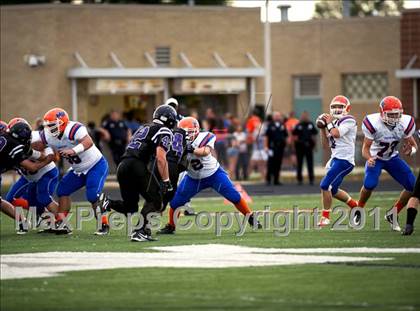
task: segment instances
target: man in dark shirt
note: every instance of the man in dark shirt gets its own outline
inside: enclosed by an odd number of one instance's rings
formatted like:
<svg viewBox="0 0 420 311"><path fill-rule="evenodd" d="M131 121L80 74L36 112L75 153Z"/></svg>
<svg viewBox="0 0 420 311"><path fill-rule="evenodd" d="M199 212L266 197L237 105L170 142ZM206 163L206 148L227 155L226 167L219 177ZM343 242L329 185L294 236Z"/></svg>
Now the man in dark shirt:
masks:
<svg viewBox="0 0 420 311"><path fill-rule="evenodd" d="M116 111L111 111L109 119L105 120L102 124L102 127L108 131L109 135L109 146L111 150L112 156L114 161L117 166L121 162L121 158L125 151L125 147L130 139L131 133L126 124L121 118L120 112Z"/></svg>
<svg viewBox="0 0 420 311"><path fill-rule="evenodd" d="M286 141L288 134L280 113L275 111L273 114L272 121L268 123L267 128L265 134L265 148L268 153L267 169L266 178L266 182L269 186L273 180L275 185L282 185L279 181L281 168Z"/></svg>
<svg viewBox="0 0 420 311"><path fill-rule="evenodd" d="M302 172L304 158L306 158L308 171L309 181L312 186L314 182L313 152L316 145L316 136L318 132L313 122L311 122L309 116L308 112L304 111L301 115L300 121L294 128L292 132L295 137L295 147L297 159L297 179L299 184L302 184L303 181Z"/></svg>

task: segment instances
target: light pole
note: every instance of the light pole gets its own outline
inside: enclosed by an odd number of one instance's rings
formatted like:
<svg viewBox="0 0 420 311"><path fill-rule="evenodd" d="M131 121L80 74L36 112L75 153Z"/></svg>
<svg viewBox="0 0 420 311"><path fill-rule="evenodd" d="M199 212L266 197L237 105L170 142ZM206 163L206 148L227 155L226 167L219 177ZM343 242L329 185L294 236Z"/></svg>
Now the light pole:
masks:
<svg viewBox="0 0 420 311"><path fill-rule="evenodd" d="M271 90L272 92L271 85L271 38L269 18L268 9L269 11L269 0L266 0L265 5L265 13L264 36L264 62L265 72L264 85L265 105L268 105L271 95ZM266 107L267 112L271 113L272 109L272 105L268 106L270 107Z"/></svg>

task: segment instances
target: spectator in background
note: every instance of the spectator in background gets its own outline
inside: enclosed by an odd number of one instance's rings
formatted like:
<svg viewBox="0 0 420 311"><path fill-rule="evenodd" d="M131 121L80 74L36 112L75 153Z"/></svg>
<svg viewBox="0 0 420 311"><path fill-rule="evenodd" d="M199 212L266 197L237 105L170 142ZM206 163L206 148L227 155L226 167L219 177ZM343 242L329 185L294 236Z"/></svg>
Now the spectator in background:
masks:
<svg viewBox="0 0 420 311"><path fill-rule="evenodd" d="M131 133L135 133L140 126L140 123L135 119L135 115L133 110L131 110L126 113L125 114L125 123L127 127L131 132Z"/></svg>
<svg viewBox="0 0 420 311"><path fill-rule="evenodd" d="M208 131L213 132L213 130L216 126L216 116L212 108L208 108L206 111L205 118L203 123L203 127Z"/></svg>
<svg viewBox="0 0 420 311"><path fill-rule="evenodd" d="M288 117L286 121L285 119L285 126L288 132L288 137L287 144L285 150L285 154L284 159L286 163L286 165L290 167L291 168L295 168L297 163L295 152L297 151L293 148L295 147L294 141L295 137L292 134L292 132L295 127L299 122L299 121L295 116L295 112L291 110Z"/></svg>
<svg viewBox="0 0 420 311"><path fill-rule="evenodd" d="M110 139L108 131L107 131L102 128L97 128L95 122L91 121L89 121L87 125L88 134L90 135L94 143L98 149L102 152L102 150L100 142L102 140L109 141Z"/></svg>
<svg viewBox="0 0 420 311"><path fill-rule="evenodd" d="M266 179L267 185L270 185L273 180L274 185L281 185L280 180L280 174L284 151L287 141L288 133L286 127L285 127L280 112L274 112L272 117L272 121L268 123L267 128L265 132L265 148L267 152L268 156Z"/></svg>
<svg viewBox="0 0 420 311"><path fill-rule="evenodd" d="M298 184L301 185L303 181L302 172L304 158L306 158L309 179L309 183L313 186L314 180L313 154L316 144L316 136L318 132L314 124L310 119L308 112L304 111L301 115L300 122L297 124L292 132L295 138L295 147L297 159L297 176Z"/></svg>
<svg viewBox="0 0 420 311"><path fill-rule="evenodd" d="M243 127L239 124L236 129L233 135L235 139L238 151L238 157L237 162L235 168L235 172L236 180L241 180L241 176L244 180L248 180L248 167L249 159L247 141L247 135L243 129Z"/></svg>
<svg viewBox="0 0 420 311"><path fill-rule="evenodd" d="M228 133L228 137L227 142L228 146L227 150L228 170L229 176L233 181L237 163L239 153L238 144L234 135L234 133Z"/></svg>
<svg viewBox="0 0 420 311"><path fill-rule="evenodd" d="M228 166L227 157L227 146L228 132L223 119L221 118L217 118L214 126L212 132L216 135L215 150L217 157L217 159L222 166L226 167Z"/></svg>
<svg viewBox="0 0 420 311"><path fill-rule="evenodd" d="M253 147L251 156L250 167L250 171L255 170L260 173L262 179L264 179L266 175L267 162L268 156L266 149L265 151L264 134L265 130L262 123L256 124L253 134L252 132L253 138Z"/></svg>
<svg viewBox="0 0 420 311"><path fill-rule="evenodd" d="M129 129L121 118L120 112L114 110L109 113L109 118L105 120L102 124L102 128L106 130L108 133L107 137L109 137L108 143L111 151L114 162L118 166L121 160L121 158L125 151L126 146L131 137L131 133Z"/></svg>

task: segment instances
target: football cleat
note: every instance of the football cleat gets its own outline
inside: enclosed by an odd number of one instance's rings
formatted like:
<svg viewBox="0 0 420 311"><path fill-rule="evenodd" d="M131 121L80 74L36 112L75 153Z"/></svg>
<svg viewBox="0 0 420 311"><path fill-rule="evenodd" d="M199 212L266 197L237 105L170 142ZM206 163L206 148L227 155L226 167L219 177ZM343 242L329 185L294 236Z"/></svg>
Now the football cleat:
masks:
<svg viewBox="0 0 420 311"><path fill-rule="evenodd" d="M56 224L56 228L54 229L54 233L57 235L71 235L73 233L71 229L65 223L63 226L61 221L58 221Z"/></svg>
<svg viewBox="0 0 420 311"><path fill-rule="evenodd" d="M248 222L250 226L254 227L254 223L255 223L256 229L261 229L263 228L260 222L256 219L254 219L254 215L252 213L249 217Z"/></svg>
<svg viewBox="0 0 420 311"><path fill-rule="evenodd" d="M412 225L407 224L405 228L402 232L402 235L405 236L411 235L414 231L414 226Z"/></svg>
<svg viewBox="0 0 420 311"><path fill-rule="evenodd" d="M150 233L150 231L142 229L137 229L139 230L135 230L131 236L131 241L136 242L144 242L153 241L157 241L157 239L153 238Z"/></svg>
<svg viewBox="0 0 420 311"><path fill-rule="evenodd" d="M185 209L184 212L184 216L195 216L196 214L196 213L193 208L192 208L190 203L188 201L188 203L184 205Z"/></svg>
<svg viewBox="0 0 420 311"><path fill-rule="evenodd" d="M100 228L93 234L100 236L108 235L110 230L110 228L108 224L106 224L102 223L101 228Z"/></svg>
<svg viewBox="0 0 420 311"><path fill-rule="evenodd" d="M170 224L167 224L166 226L158 231L157 230L157 234L174 234L175 232L175 227Z"/></svg>
<svg viewBox="0 0 420 311"><path fill-rule="evenodd" d="M358 209L357 211L355 211L353 219L353 223L355 227L360 226L361 220L361 213Z"/></svg>
<svg viewBox="0 0 420 311"><path fill-rule="evenodd" d="M28 228L24 228L23 224L21 223L23 222L19 222L19 228L16 233L16 234L21 235L27 234L28 232Z"/></svg>
<svg viewBox="0 0 420 311"><path fill-rule="evenodd" d="M321 219L318 224L319 227L324 227L330 224L330 219L323 216L322 215Z"/></svg>
<svg viewBox="0 0 420 311"><path fill-rule="evenodd" d="M396 220L394 220L393 215L392 209L389 211L388 211L384 217L385 220L390 223L391 227L392 230L395 231L400 232L401 230L401 228L398 222L398 216Z"/></svg>

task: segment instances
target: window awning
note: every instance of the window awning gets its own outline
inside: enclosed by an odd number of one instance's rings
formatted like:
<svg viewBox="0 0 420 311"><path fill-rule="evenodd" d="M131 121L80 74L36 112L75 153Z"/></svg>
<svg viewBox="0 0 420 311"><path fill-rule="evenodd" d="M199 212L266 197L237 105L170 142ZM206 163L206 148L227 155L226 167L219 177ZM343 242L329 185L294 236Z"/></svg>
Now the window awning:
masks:
<svg viewBox="0 0 420 311"><path fill-rule="evenodd" d="M116 67L108 68L77 67L69 70L67 74L68 78L76 79L83 78L230 78L247 77L252 78L259 77L263 77L265 73L264 68L259 67L231 68L114 68Z"/></svg>
<svg viewBox="0 0 420 311"><path fill-rule="evenodd" d="M420 78L420 69L412 68L408 69L404 69L396 70L396 77L402 79L416 78Z"/></svg>

